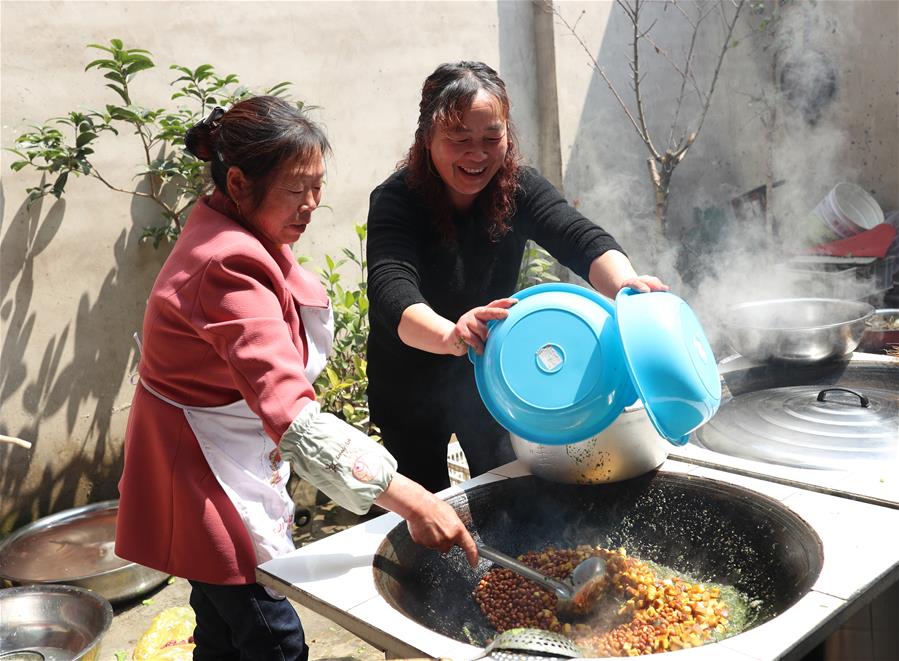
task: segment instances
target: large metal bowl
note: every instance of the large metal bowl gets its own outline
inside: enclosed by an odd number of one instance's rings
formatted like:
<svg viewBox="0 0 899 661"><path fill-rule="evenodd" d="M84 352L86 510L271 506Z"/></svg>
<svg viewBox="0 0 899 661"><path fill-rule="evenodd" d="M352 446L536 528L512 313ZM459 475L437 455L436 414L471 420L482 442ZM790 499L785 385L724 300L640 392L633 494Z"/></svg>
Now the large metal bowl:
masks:
<svg viewBox="0 0 899 661"><path fill-rule="evenodd" d="M118 500L110 500L67 510L42 518L15 531L0 543L0 577L9 585L62 584L80 587L95 591L114 604L126 602L146 593L158 586L168 578L167 574L120 558L114 554L115 525L118 508Z"/></svg>
<svg viewBox="0 0 899 661"><path fill-rule="evenodd" d="M531 442L510 433L513 450L517 458L525 464L533 474L551 481L572 484L595 484L625 480L647 473L659 467L667 458L670 445L654 428L640 400L635 405L627 407L610 426L589 439L565 445L549 445Z"/></svg>
<svg viewBox="0 0 899 661"><path fill-rule="evenodd" d="M728 339L734 350L750 359L763 362L811 363L840 358L853 352L858 346L866 327L866 323L877 311L867 303L835 299L815 298L798 298L756 301L735 306L729 312L726 322Z"/></svg>
<svg viewBox="0 0 899 661"><path fill-rule="evenodd" d="M99 658L100 641L112 623L113 611L109 601L92 591L77 587L57 585L40 585L0 589L0 659L58 659L92 661Z"/></svg>

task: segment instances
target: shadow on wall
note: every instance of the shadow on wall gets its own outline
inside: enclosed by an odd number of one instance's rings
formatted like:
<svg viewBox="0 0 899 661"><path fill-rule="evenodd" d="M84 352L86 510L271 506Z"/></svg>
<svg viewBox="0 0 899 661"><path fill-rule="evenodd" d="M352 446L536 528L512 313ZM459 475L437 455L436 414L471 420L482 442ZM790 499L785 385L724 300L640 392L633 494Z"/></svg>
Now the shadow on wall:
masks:
<svg viewBox="0 0 899 661"><path fill-rule="evenodd" d="M112 420L124 377L136 368L137 354L129 329L140 330L147 294L167 253L138 240L149 213L138 199L131 206L132 227L121 232L114 243L114 266L107 272L96 294L82 293L74 317L66 319L65 313L43 312L35 305L36 281L44 271L38 258L56 238L68 210L65 199L44 198L28 208L24 201L11 219L0 246L0 320L5 330L0 351L0 407L6 411L18 409L32 422L18 429L9 429L7 422L0 417L0 432L32 441L31 450L0 443L0 503L0 531L12 529L48 513L74 506L76 497L83 498L86 488L90 502L118 497L117 484L124 458L120 439L111 436ZM27 355L36 356L35 329L58 320L60 325L47 341L37 370L24 360ZM50 434L43 431L51 417L59 417L64 412L65 436L57 427ZM60 286L79 286L77 273ZM6 194L1 191L0 213L6 205ZM70 223L72 214L89 212L69 208ZM33 463L38 455L53 458ZM90 418L88 428L77 422Z"/></svg>

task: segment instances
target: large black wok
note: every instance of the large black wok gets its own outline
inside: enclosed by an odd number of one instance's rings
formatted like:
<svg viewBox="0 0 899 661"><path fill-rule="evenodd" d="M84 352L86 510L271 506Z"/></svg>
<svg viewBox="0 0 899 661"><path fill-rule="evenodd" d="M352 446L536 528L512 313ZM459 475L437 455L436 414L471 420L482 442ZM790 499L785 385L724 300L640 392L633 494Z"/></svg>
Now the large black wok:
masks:
<svg viewBox="0 0 899 661"><path fill-rule="evenodd" d="M477 487L449 500L477 538L513 556L552 545L566 547L586 543L614 548L624 546L629 554L685 572L699 580L733 585L753 600L762 600L755 626L784 611L811 589L823 563L822 543L806 522L772 499L724 482L664 473L652 473L632 480L591 486L559 484L532 477L509 479ZM395 608L425 627L461 642L484 645L497 634L472 598L472 591L491 565L483 560L476 571L470 568L459 548L444 556L413 543L404 523L390 531L374 559L375 582L382 596Z"/></svg>

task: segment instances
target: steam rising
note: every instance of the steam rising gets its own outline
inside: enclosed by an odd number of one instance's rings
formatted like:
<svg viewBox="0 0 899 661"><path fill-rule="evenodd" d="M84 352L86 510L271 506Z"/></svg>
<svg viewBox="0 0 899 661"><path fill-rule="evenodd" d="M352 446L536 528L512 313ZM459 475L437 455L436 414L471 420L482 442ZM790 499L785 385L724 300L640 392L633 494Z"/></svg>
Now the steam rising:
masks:
<svg viewBox="0 0 899 661"><path fill-rule="evenodd" d="M599 107L588 110L599 121L585 120L577 140L593 140L597 147L576 143L568 169L602 170L578 199L581 210L611 232L627 251L638 272L659 275L699 316L719 359L732 352L726 342L728 311L732 305L753 300L814 297L857 299L873 294L872 284L829 274L821 266L797 265L790 260L818 242L830 240L822 223L809 214L838 181L850 181L870 190L876 182L866 182L860 164L849 159L853 135L850 131L863 107L848 95L843 81L857 65L849 58L861 42L858 15L837 3L804 3L780 4L782 20L763 31L744 25L745 39L729 53L709 115L697 142L673 174L665 234L654 217L652 192L645 165L647 151L609 95L594 94ZM643 89L652 135L662 135L673 111L666 104L681 81L673 72L668 81L651 76ZM766 184L767 220L758 205L741 216L731 201ZM608 71L623 65L621 46L607 38L599 54ZM660 67L664 64L644 58L645 67ZM669 43L670 53L680 46ZM700 70L700 80L710 72Z"/></svg>

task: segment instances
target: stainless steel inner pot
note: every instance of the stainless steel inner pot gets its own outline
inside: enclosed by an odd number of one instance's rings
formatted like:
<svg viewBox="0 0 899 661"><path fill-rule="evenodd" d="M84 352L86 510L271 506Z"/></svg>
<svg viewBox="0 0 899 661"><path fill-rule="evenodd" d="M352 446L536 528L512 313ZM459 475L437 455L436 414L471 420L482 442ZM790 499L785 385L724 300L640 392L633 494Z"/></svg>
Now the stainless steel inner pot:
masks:
<svg viewBox="0 0 899 661"><path fill-rule="evenodd" d="M848 355L858 347L868 320L874 315L883 312L864 302L819 298L795 298L757 301L737 305L731 309L725 322L729 341L735 351L750 359L765 362L809 363L839 358Z"/></svg>
<svg viewBox="0 0 899 661"><path fill-rule="evenodd" d="M595 484L625 480L644 474L659 467L667 457L670 444L658 434L651 422L642 403L638 400L636 404L626 408L610 426L588 439L565 445L548 445L529 441L510 433L514 454L536 475L550 481L573 484Z"/></svg>

